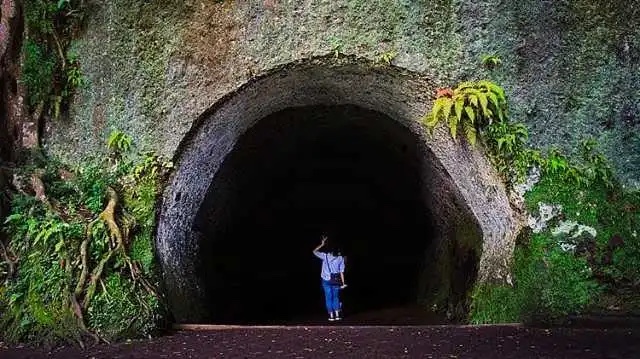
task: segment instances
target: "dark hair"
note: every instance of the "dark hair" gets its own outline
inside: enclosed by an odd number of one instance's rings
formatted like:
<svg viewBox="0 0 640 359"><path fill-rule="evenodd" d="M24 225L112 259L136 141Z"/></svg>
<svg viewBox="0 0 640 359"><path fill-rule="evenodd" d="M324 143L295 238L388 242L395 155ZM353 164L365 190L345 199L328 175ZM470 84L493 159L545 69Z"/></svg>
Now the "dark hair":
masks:
<svg viewBox="0 0 640 359"><path fill-rule="evenodd" d="M326 252L331 254L335 256L341 256L343 255L343 251L342 248L339 244L333 243L327 243L326 246Z"/></svg>

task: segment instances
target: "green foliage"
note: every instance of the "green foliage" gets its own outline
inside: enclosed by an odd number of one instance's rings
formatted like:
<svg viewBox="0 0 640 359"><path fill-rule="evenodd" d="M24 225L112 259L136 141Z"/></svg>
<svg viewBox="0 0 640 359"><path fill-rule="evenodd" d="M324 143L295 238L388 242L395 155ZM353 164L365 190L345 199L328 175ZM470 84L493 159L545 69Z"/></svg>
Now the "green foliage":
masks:
<svg viewBox="0 0 640 359"><path fill-rule="evenodd" d="M496 284L482 283L475 287L471 296L472 300L469 316L469 322L473 324L504 323L516 323L521 321L521 311L523 311L522 294L522 290L517 291L511 286L504 284Z"/></svg>
<svg viewBox="0 0 640 359"><path fill-rule="evenodd" d="M11 341L31 341L37 343L65 340L72 341L82 340L88 330L107 339L149 335L157 326L163 312L161 302L157 292L157 277L154 264L153 231L155 224L155 203L163 178L171 167L170 163L151 153L133 156L129 151L131 143L123 133L116 142L120 153L120 160L115 162L104 159L92 159L73 171L55 160L47 162L44 169L22 169L22 178L40 178L45 185L46 199L38 199L27 193L16 193L12 199L12 211L3 228L9 238L6 251L16 260L17 272L12 275L0 274L0 309L3 313L0 323L2 336ZM123 247L119 246L106 220L108 204L115 203L114 220L124 234ZM86 243L88 277L81 281L83 243ZM111 202L115 199L107 194L111 188L117 192L118 202ZM78 307L83 315L79 318L76 314ZM76 298L79 306L74 305L72 298ZM2 261L3 269L10 264ZM100 262L105 265L99 272ZM95 286L91 279L96 276Z"/></svg>
<svg viewBox="0 0 640 359"><path fill-rule="evenodd" d="M487 127L484 133L484 139L492 160L496 169L506 177L506 181L511 184L523 181L532 166L541 166L544 162L542 154L538 151L528 148L526 143L529 137L527 129L525 125L508 121L493 122L493 123Z"/></svg>
<svg viewBox="0 0 640 359"><path fill-rule="evenodd" d="M58 14L59 10L55 1L43 0L26 0L24 3L24 15L26 28L36 37L53 34L55 27L54 21L53 21Z"/></svg>
<svg viewBox="0 0 640 359"><path fill-rule="evenodd" d="M448 126L451 136L456 140L458 132L462 132L470 144L475 145L478 133L495 121L503 121L506 117L507 105L504 90L495 83L488 81L480 81L476 82L462 82L453 90L444 89L438 92L437 97L430 113L424 116L423 121L429 129L433 130L443 120Z"/></svg>
<svg viewBox="0 0 640 359"><path fill-rule="evenodd" d="M484 67L490 70L492 70L498 67L502 64L502 60L499 56L494 54L495 55L486 55L482 56L481 62Z"/></svg>
<svg viewBox="0 0 640 359"><path fill-rule="evenodd" d="M76 221L66 221L57 214L49 210L40 203L25 195L17 195L13 202L12 214L6 219L5 224L11 235L10 249L19 259L19 275L11 281L6 282L5 290L0 297L0 307L3 313L0 325L7 339L11 341L25 340L48 343L58 339L73 339L79 336L80 330L74 325L65 330L69 323L75 323L68 301L69 285L73 279L64 260L78 243L83 234L81 224Z"/></svg>
<svg viewBox="0 0 640 359"><path fill-rule="evenodd" d="M535 211L538 202L560 204L563 208L563 214L565 218L594 228L597 232L596 241L596 252L592 259L594 271L601 282L613 287L632 286L640 282L640 240L637 235L640 227L640 193L626 191L614 182L611 182L611 174L606 163L601 163L602 158L591 149L587 153L586 158L600 158L580 165L566 164L557 159L561 164L555 168L565 168L565 171L548 172L532 190L526 194L526 202L530 211ZM614 238L619 238L622 243L614 244Z"/></svg>
<svg viewBox="0 0 640 359"><path fill-rule="evenodd" d="M80 88L86 85L86 80L81 70L80 65L77 49L75 47L75 43L71 42L67 50L66 55L66 66L65 73L66 83L64 88L62 92L62 97L66 98L72 94L75 89Z"/></svg>
<svg viewBox="0 0 640 359"><path fill-rule="evenodd" d="M593 183L600 182L610 189L613 189L616 185L612 170L607 159L602 154L597 151L597 144L595 140L591 139L587 139L581 143L580 150L580 154L582 166L577 169L581 174L583 179L588 183Z"/></svg>
<svg viewBox="0 0 640 359"><path fill-rule="evenodd" d="M123 153L125 153L129 151L131 147L132 143L132 139L127 135L121 131L115 130L111 132L107 141L107 148L117 157L121 157Z"/></svg>
<svg viewBox="0 0 640 359"><path fill-rule="evenodd" d="M22 80L28 91L27 102L29 106L34 107L40 103L48 100L52 89L54 69L56 64L54 56L49 52L47 48L31 40L26 40L23 46L24 61L22 72Z"/></svg>
<svg viewBox="0 0 640 359"><path fill-rule="evenodd" d="M394 50L389 50L391 51L386 51L382 53L377 57L376 62L385 64L390 65L391 65L392 61L397 57L398 53L398 52Z"/></svg>
<svg viewBox="0 0 640 359"><path fill-rule="evenodd" d="M470 316L472 322L478 323L560 319L567 314L583 311L588 304L595 301L601 291L637 286L640 282L640 242L637 231L640 226L640 193L626 191L616 182L606 159L597 150L595 141L585 140L572 158L553 148L545 155L525 147L526 132L521 125L502 122L488 126L486 141L496 163L501 164L498 169L513 176L515 170L522 177L523 171L537 165L541 170L541 179L525 197L525 202L530 213L537 213L538 202L562 205L563 219L594 228L597 233L595 241L583 238L577 253L562 250L559 246L560 237L554 237L549 229L529 237L525 235L516 248L513 268L514 286L483 284L475 288Z"/></svg>
<svg viewBox="0 0 640 359"><path fill-rule="evenodd" d="M23 79L28 95L27 105L34 111L40 105L43 113L48 113L55 118L59 117L62 108L77 87L84 85L84 81L77 56L70 58L64 54L71 43L71 39L79 30L84 20L83 11L83 0L25 0L24 5L24 18L28 36L23 47L24 64L22 69Z"/></svg>
<svg viewBox="0 0 640 359"><path fill-rule="evenodd" d="M472 145L479 133L496 168L503 176L508 185L520 184L533 167L538 167L542 178L524 198L530 213L536 213L539 203L562 205L563 219L591 227L597 232L595 240L584 238L575 252L560 246L561 236L555 237L548 229L539 234L523 236L516 247L513 265L513 285L485 283L478 284L473 292L470 319L474 323L510 322L536 320L555 321L568 314L583 311L604 290L610 291L626 287L636 291L640 283L640 242L638 230L640 226L640 192L629 192L617 183L606 158L597 151L597 144L592 140L583 141L571 157L554 148L544 152L527 147L528 131L523 124L511 122L506 117L507 104L504 92L498 85L486 81L461 83L456 89L439 89L431 111L423 120L432 131L441 120L446 123L453 138L462 130ZM501 64L497 56L483 57L483 64L491 69Z"/></svg>
<svg viewBox="0 0 640 359"><path fill-rule="evenodd" d="M328 41L331 47L331 51L333 52L335 57L337 58L343 53L344 49L344 42L343 40L339 38L334 36L329 36Z"/></svg>
<svg viewBox="0 0 640 359"><path fill-rule="evenodd" d="M597 145L593 139L586 140L581 143L578 155L574 156L577 160L572 161L563 153L557 149L550 149L546 155L537 150L532 149L527 146L528 137L528 130L524 124L507 121L492 122L483 132L485 144L489 150L493 162L497 170L506 177L506 182L512 185L523 181L531 168L536 167L540 168L543 174L560 176L563 181L568 181L575 185L588 184L599 182L611 189L615 186L613 172L606 158L596 150Z"/></svg>
<svg viewBox="0 0 640 359"><path fill-rule="evenodd" d="M485 122L485 127L477 127L496 167L510 186L522 182L533 166L540 169L541 179L526 196L525 202L530 212L535 213L540 202L562 205L564 219L594 228L597 233L595 242L584 239L578 252L566 251L560 247L560 238L552 235L549 229L531 236L523 236L515 249L513 272L513 285L483 283L477 286L473 292L470 320L475 323L508 322L537 320L550 321L558 320L570 313L581 312L603 291L627 286L634 287L640 284L640 242L637 231L640 226L640 193L626 191L617 183L606 158L597 151L597 144L592 140L583 141L571 158L557 149L551 149L544 154L527 146L528 132L523 124L509 122L504 115ZM450 131L454 137L467 105L474 105L470 99L456 100L456 91L440 91L431 114L426 120L428 126L433 129L439 120L449 118ZM466 121L478 125L477 118L484 114L482 101L478 99L473 113L468 115Z"/></svg>
<svg viewBox="0 0 640 359"><path fill-rule="evenodd" d="M483 284L476 287L472 295L472 303L470 315L470 321L475 324L508 322L545 321L550 322L558 320L571 313L578 313L585 309L599 291L599 287L592 277L590 269L585 259L576 256L572 253L563 251L558 244L550 235L537 234L530 237L530 242L519 244L515 250L513 276L513 286L498 284Z"/></svg>
<svg viewBox="0 0 640 359"><path fill-rule="evenodd" d="M118 273L112 273L104 280L104 288L96 297L88 309L89 321L89 326L95 330L101 336L114 339L148 336L154 332L161 312L159 303L156 297L146 293L135 293L142 288L136 288L129 279Z"/></svg>

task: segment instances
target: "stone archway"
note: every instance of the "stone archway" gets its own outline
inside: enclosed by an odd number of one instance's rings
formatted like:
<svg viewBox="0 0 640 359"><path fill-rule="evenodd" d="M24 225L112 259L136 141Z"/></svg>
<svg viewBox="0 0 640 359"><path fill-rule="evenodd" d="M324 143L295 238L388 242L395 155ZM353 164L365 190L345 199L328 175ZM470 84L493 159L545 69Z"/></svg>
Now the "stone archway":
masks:
<svg viewBox="0 0 640 359"><path fill-rule="evenodd" d="M318 58L283 66L253 80L222 99L200 117L181 144L175 160L176 169L164 193L157 230L157 250L172 312L177 322L206 322L220 318L215 312L227 310L211 304L211 297L225 292L215 286L217 272L211 259L220 248L211 244L229 234L226 228L237 222L237 218L251 218L244 224L251 225L256 217L238 217L233 203L241 203L243 208L252 206L251 196L239 195L246 189L270 176L277 178L278 171L322 158L326 163L332 163L331 156L312 156L296 163L293 159L302 148L324 154L327 146L308 147L310 141L292 141L329 128L329 133L320 143L333 143L339 148L364 148L359 154L379 153L380 163L388 163L387 171L395 166L406 176L378 175L373 160L347 162L348 167L377 183L391 183L379 193L387 193L380 204L398 196L417 198L419 216L428 228L420 235L425 241L420 253L423 259L414 293L419 301L430 304L446 304L463 313L469 291L476 280L506 279L518 225L503 186L481 151L453 141L443 128L431 136L426 135L418 120L428 107L435 86L428 78L391 66L379 66L359 60ZM298 128L282 129L288 122L309 118ZM302 190L298 203L309 202L311 190ZM284 167L263 165L277 161L290 164ZM391 211L379 210L380 218L387 218ZM395 191L404 187L413 187L413 192ZM354 191L334 189L343 195ZM320 181L326 194L333 193ZM252 243L248 238L245 249L250 250ZM297 204L288 213L298 212ZM339 121L350 125L334 126ZM412 177L404 183L400 177ZM283 152L274 158L273 152ZM337 201L346 196L335 196ZM346 202L339 202L343 209Z"/></svg>

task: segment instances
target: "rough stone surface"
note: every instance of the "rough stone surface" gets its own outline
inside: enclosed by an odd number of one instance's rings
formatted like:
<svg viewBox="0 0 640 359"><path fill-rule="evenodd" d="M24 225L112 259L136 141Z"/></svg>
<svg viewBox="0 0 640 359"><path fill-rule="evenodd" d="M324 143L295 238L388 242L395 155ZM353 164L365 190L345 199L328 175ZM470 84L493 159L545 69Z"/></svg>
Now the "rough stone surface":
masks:
<svg viewBox="0 0 640 359"><path fill-rule="evenodd" d="M553 219L557 217L562 211L562 206L560 205L549 204L540 202L538 204L538 213L532 213L528 215L527 224L529 228L531 228L534 233L539 233L548 227L548 223Z"/></svg>
<svg viewBox="0 0 640 359"><path fill-rule="evenodd" d="M384 113L419 134L422 130L417 121L432 103L433 89L468 79L489 78L503 85L509 94L511 118L527 123L534 146L571 148L587 136L596 138L626 185L640 187L640 42L640 1L615 0L604 2L585 0L550 1L454 0L417 1L363 0L324 1L254 0L248 1L158 0L92 0L87 31L76 44L87 85L78 91L69 119L51 126L45 142L53 154L72 160L104 151L104 138L115 127L131 134L142 149L153 149L178 160L178 168L165 196L158 243L162 259L166 274L176 284L193 274L188 259L197 251L197 240L188 228L206 189L222 158L233 148L234 140L258 119L286 107L307 104L353 104ZM437 160L429 162L441 172L430 181L451 181L456 189L449 200L430 199L466 207L474 216L483 235L480 279L500 278L509 280L508 263L520 220L511 212L503 187L479 149L471 150L450 140L442 128L424 142ZM493 53L502 57L503 66L491 73L479 65L481 55ZM181 298L197 300L198 283L175 286L185 290ZM397 52L392 66L371 66L390 52ZM327 55L338 54L339 59L330 60Z"/></svg>
<svg viewBox="0 0 640 359"><path fill-rule="evenodd" d="M222 1L182 0L156 1L97 0L92 2L87 32L76 44L88 85L78 93L70 121L54 125L48 139L51 148L62 156L77 158L103 148L104 138L111 129L119 128L132 134L142 147L157 149L171 156L197 117L226 94L233 91L252 78L283 64L336 52L377 60L386 52L398 52L392 63L400 67L423 73L438 86L450 86L461 80L488 77L504 85L510 98L512 118L525 122L530 128L533 145L570 148L585 137L595 137L614 164L618 174L627 184L638 187L640 179L640 103L640 2L619 0L603 2L584 0L555 1L449 0L402 2L388 0L296 1L280 0ZM491 73L479 65L482 54L499 54L504 66Z"/></svg>
<svg viewBox="0 0 640 359"><path fill-rule="evenodd" d="M425 94L431 93L435 86L429 78L403 70L387 66L377 67L368 62L345 58L337 60L330 57L317 59L283 67L263 77L258 78L216 104L202 115L181 145L176 161L176 169L165 192L158 226L157 247L164 273L175 315L179 321L197 320L203 288L198 281L194 260L198 254L199 233L192 230L194 220L214 175L240 135L253 124L268 115L287 108L300 106L349 104L380 112L398 121L423 139L425 148L424 183L433 192L425 196L440 223L434 223L442 236L469 246L482 246L478 275L481 280L506 280L509 274L509 262L520 223L511 208L503 185L479 148L471 148L465 144L454 142L442 127L432 136L427 136L416 119L424 112L429 100ZM463 243L477 237L462 230L478 226L482 243ZM472 213L472 224L461 216L463 212Z"/></svg>
<svg viewBox="0 0 640 359"><path fill-rule="evenodd" d="M576 247L587 239L594 239L597 235L596 229L592 227L580 224L574 221L561 221L556 227L551 230L552 235L557 238L559 246L565 251L575 251Z"/></svg>

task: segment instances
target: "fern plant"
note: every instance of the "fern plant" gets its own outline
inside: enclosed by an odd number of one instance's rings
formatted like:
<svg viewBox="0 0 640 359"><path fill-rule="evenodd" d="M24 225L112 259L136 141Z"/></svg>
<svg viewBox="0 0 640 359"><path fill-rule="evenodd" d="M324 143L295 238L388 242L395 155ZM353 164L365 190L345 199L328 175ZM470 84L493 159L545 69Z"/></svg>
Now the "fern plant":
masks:
<svg viewBox="0 0 640 359"><path fill-rule="evenodd" d="M507 121L498 121L487 127L484 132L484 140L486 145L490 152L492 161L500 173L506 175L507 182L519 182L523 180L532 166L541 166L543 159L540 152L527 147L526 143L529 137L527 128L524 124Z"/></svg>
<svg viewBox="0 0 640 359"><path fill-rule="evenodd" d="M612 189L614 186L614 178L613 171L606 157L597 151L597 142L593 139L586 139L580 143L580 153L583 163L583 167L581 170L582 174L586 181L593 182L600 180L607 188Z"/></svg>
<svg viewBox="0 0 640 359"><path fill-rule="evenodd" d="M501 58L497 55L484 55L481 60L483 66L488 69L492 70L498 67L502 64L502 62Z"/></svg>
<svg viewBox="0 0 640 359"><path fill-rule="evenodd" d="M382 53L376 58L376 62L388 65L391 65L392 61L397 57L398 53L398 52L394 50L389 50L391 51L386 51Z"/></svg>
<svg viewBox="0 0 640 359"><path fill-rule="evenodd" d="M107 147L116 157L120 157L120 155L130 150L132 144L132 140L130 136L119 130L115 130L111 132L107 141Z"/></svg>
<svg viewBox="0 0 640 359"><path fill-rule="evenodd" d="M152 153L136 155L128 152L132 147L131 138L122 132L116 131L109 137L108 146L113 151L119 151L120 161L102 158L90 159L73 169L54 160L44 163L42 169L20 168L21 188L28 188L27 180L39 180L46 196L34 196L35 189L14 194L11 199L11 212L0 229L6 237L0 245L0 300L0 337L11 343L29 341L35 344L56 344L62 341L81 343L87 338L117 339L127 337L147 336L155 330L164 312L155 271L153 244L156 198L170 168L170 162Z"/></svg>
<svg viewBox="0 0 640 359"><path fill-rule="evenodd" d="M468 142L474 146L477 141L477 132L496 121L502 121L506 118L507 110L506 99L504 91L500 86L490 81L485 80L476 82L462 82L454 89L438 89L431 112L424 116L423 121L430 130L434 129L441 120L447 124L451 135L455 140L459 132L463 132Z"/></svg>

